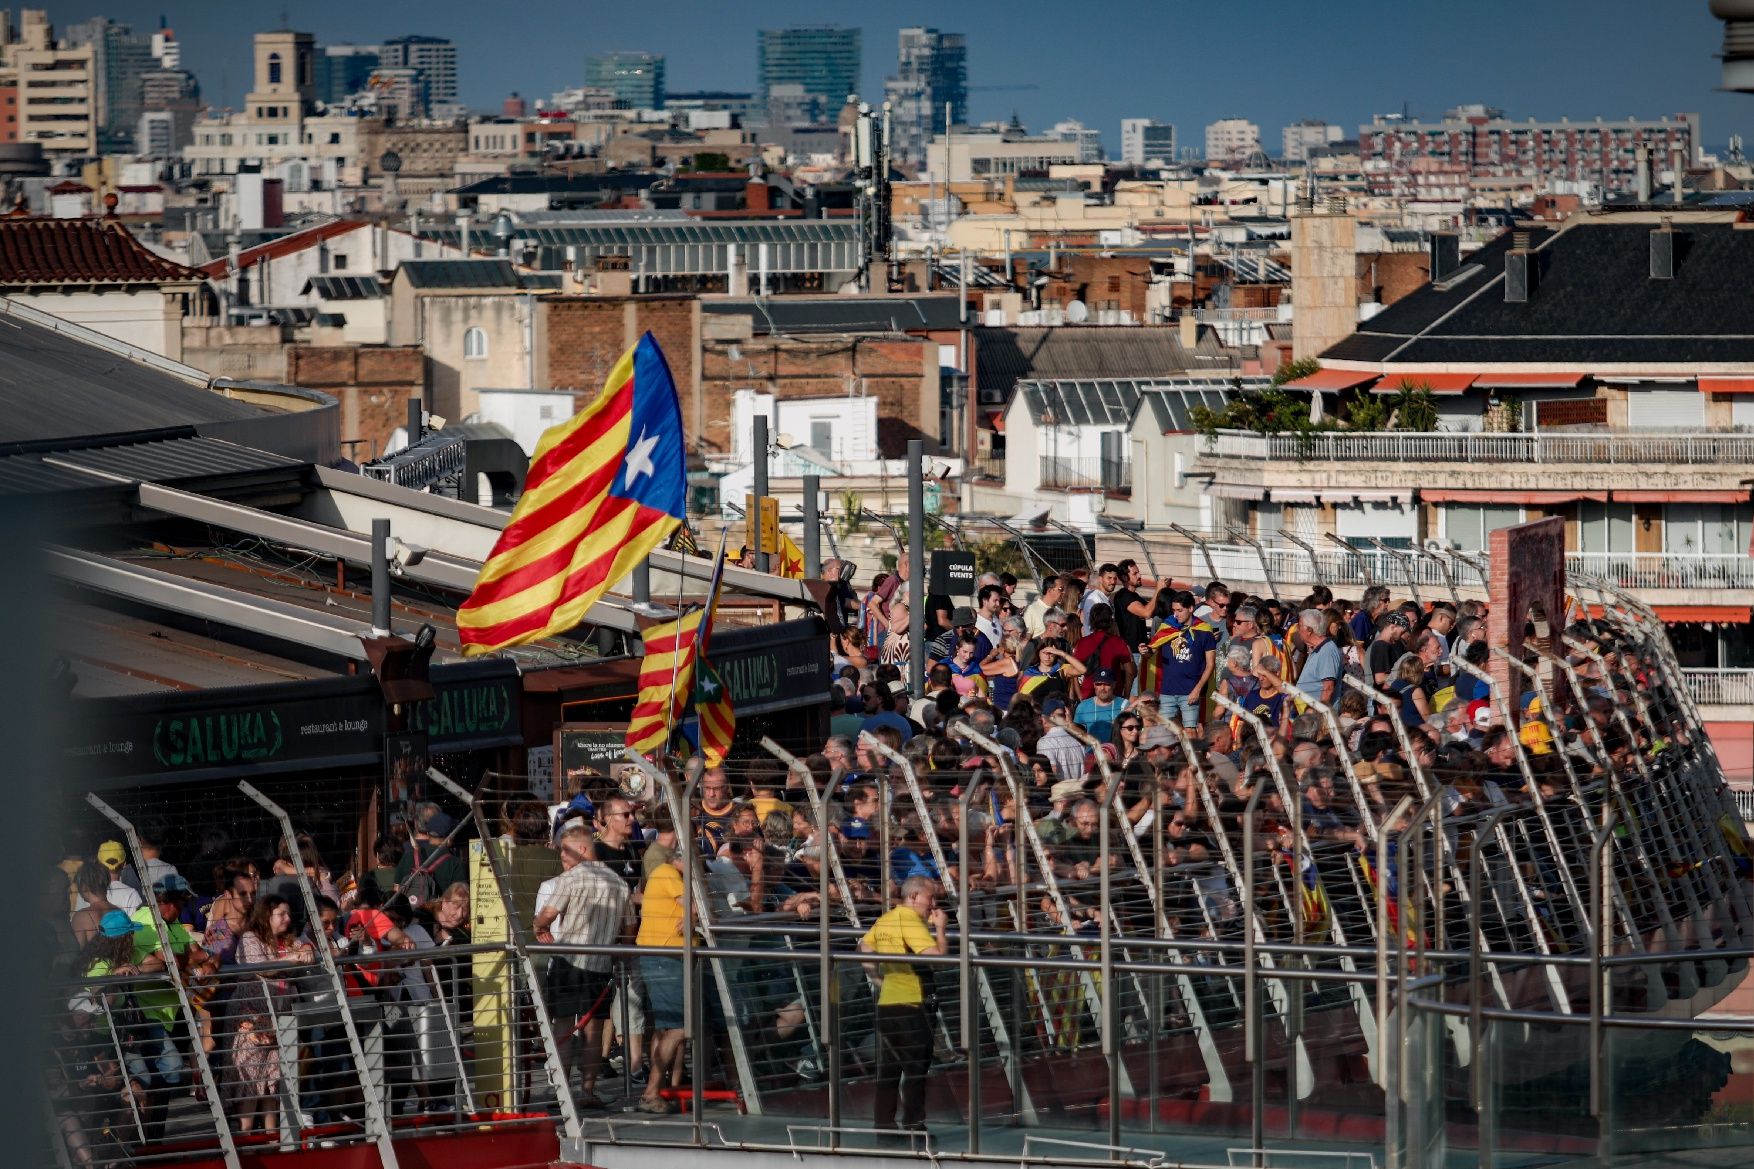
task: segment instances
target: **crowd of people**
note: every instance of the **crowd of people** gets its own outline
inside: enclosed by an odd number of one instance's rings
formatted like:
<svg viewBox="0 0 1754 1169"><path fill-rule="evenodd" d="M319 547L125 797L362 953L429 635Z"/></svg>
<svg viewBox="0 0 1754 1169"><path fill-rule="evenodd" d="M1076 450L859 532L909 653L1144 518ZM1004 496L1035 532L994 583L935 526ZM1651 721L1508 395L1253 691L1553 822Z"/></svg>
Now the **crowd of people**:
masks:
<svg viewBox="0 0 1754 1169"><path fill-rule="evenodd" d="M690 1068L684 999L697 991L711 1050L694 1056L728 1083L740 1074L790 1086L821 1085L829 1042L811 1026L815 975L779 960L734 963L728 982L685 983L684 939L758 917L800 925L825 913L860 928L862 990L869 1017L836 1039L875 1082L878 1127L923 1124L923 1079L938 1050L936 968L908 959L951 951L943 901L979 891L983 927L1060 939L1115 933L1221 939L1244 917L1236 866L1263 863L1310 937L1324 938L1346 902L1315 853L1367 861L1399 798L1440 793L1451 823L1500 807L1583 803L1602 778L1632 783L1685 754L1696 735L1636 632L1578 614L1553 650L1565 667L1554 674L1536 654L1496 694L1487 682L1486 605L1397 602L1379 585L1350 601L1318 587L1292 604L1211 583L1197 590L1147 580L1131 560L1043 580L1026 596L1007 575L982 577L971 607L929 597L924 692L911 694L906 560L852 602L834 637L835 683L827 738L793 765L744 755L702 771L691 808L602 776L561 804L524 794L493 806L514 930L534 957L539 1001L575 1107L674 1113ZM154 838L142 839L137 861L115 840L66 865L68 972L89 982L67 1003L66 1035L119 1035L118 1043L69 1044L58 1092L88 1102L66 1130L76 1160L90 1164L90 1134L134 1116L146 1141L162 1135L165 1100L196 1086L187 1065L198 1049L212 1065L238 1131L274 1133L296 1106L301 1125L354 1117L361 1103L319 950L341 957L355 1016L391 1009L390 1106L452 1111L471 1056L471 1005L482 992L467 960L442 953L472 943L470 874L460 841L470 827L425 802L414 807L405 839L386 839L347 874L332 874L308 838L267 858L225 857L201 870L166 863ZM1043 1044L1085 1035L1069 982L1031 975ZM1105 865L1151 897L1101 901L1096 887ZM162 975L174 960L194 1004L192 1028ZM1576 859L1547 855L1531 866L1550 897L1564 886L1545 874ZM1259 856L1240 856L1248 807ZM360 962L361 956L407 951L422 961ZM162 942L147 897L170 927Z"/></svg>

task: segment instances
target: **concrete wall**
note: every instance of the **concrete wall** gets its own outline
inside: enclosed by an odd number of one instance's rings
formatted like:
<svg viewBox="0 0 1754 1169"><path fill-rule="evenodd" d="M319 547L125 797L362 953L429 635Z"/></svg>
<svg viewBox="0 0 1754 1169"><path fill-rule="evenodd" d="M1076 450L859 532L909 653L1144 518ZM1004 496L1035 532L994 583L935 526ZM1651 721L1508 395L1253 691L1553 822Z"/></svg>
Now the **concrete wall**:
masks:
<svg viewBox="0 0 1754 1169"><path fill-rule="evenodd" d="M148 288L132 291L111 290L63 293L58 291L41 293L19 290L6 293L13 300L173 360L183 360L181 295Z"/></svg>
<svg viewBox="0 0 1754 1169"><path fill-rule="evenodd" d="M449 419L460 420L479 411L479 389L532 387L531 351L534 327L535 297L522 293L417 296L412 300L420 346L428 358L431 410ZM469 330L479 328L485 336L486 354L479 357L465 357L466 338Z"/></svg>

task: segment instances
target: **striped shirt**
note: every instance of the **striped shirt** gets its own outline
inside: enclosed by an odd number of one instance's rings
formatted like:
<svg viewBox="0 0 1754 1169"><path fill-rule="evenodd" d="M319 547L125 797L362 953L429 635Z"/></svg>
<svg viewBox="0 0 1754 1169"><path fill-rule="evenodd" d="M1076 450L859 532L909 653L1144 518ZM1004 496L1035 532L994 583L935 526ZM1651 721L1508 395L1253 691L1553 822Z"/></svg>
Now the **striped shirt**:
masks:
<svg viewBox="0 0 1754 1169"><path fill-rule="evenodd" d="M557 945L609 945L617 941L620 935L629 896L628 884L610 868L593 861L582 861L553 880L553 892L544 906L558 914L549 928ZM578 969L607 974L612 969L612 956L605 954L572 956L569 960Z"/></svg>

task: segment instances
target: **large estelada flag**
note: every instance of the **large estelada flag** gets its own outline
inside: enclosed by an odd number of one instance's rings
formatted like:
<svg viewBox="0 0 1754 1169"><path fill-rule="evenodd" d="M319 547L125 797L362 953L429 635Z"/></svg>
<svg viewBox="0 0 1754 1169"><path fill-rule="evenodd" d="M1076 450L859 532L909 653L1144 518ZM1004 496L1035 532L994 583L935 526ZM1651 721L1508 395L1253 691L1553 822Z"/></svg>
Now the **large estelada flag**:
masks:
<svg viewBox="0 0 1754 1169"><path fill-rule="evenodd" d="M684 437L676 388L660 347L648 331L612 368L601 394L572 419L545 432L536 447L521 498L458 615L459 633L466 656L526 643L576 627L603 593L669 537L682 521L686 496Z"/></svg>
<svg viewBox="0 0 1754 1169"><path fill-rule="evenodd" d="M625 736L625 746L643 754L664 750L694 688L699 636L709 609L702 608L674 621L648 627L643 633L644 651L639 681L640 687Z"/></svg>

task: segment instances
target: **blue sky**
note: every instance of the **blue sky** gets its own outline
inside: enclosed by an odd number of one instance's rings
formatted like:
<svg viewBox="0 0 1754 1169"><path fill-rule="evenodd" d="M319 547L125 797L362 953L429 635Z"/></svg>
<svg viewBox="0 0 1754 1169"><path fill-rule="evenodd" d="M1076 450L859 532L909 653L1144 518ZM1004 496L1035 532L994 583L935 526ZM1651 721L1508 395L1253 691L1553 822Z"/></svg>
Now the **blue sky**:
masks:
<svg viewBox="0 0 1754 1169"><path fill-rule="evenodd" d="M1036 84L1034 91L972 93L975 120L1006 118L1015 109L1032 129L1072 116L1102 130L1113 149L1121 117L1148 116L1176 123L1184 143L1197 142L1204 123L1231 114L1256 120L1272 146L1285 123L1314 116L1354 127L1373 113L1401 110L1432 116L1455 104L1477 100L1504 107L1513 117L1652 117L1680 111L1701 112L1708 145L1754 129L1754 96L1717 93L1721 29L1704 0L1548 0L1477 0L1464 6L1420 0L1255 0L1250 4L1183 3L1178 0L1025 0L874 4L829 0L607 2L483 3L479 0L306 0L286 7L292 26L315 33L319 42L370 41L404 33L438 34L458 41L463 100L491 109L512 89L534 98L581 82L585 57L610 48L664 52L671 89L750 89L755 74L755 29L797 23L835 23L862 27L866 93L877 93L894 63L896 29L918 23L968 35L971 86ZM197 72L210 99L235 105L248 85L250 34L280 24L277 5L213 0L78 0L45 4L57 25L100 13L148 30L165 14L184 44L186 66Z"/></svg>

